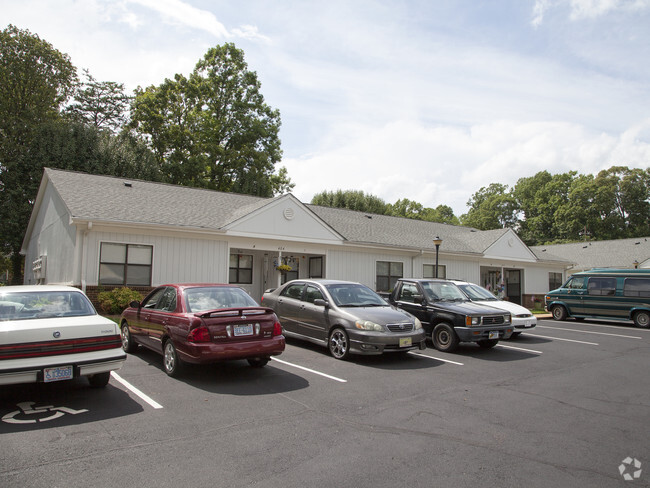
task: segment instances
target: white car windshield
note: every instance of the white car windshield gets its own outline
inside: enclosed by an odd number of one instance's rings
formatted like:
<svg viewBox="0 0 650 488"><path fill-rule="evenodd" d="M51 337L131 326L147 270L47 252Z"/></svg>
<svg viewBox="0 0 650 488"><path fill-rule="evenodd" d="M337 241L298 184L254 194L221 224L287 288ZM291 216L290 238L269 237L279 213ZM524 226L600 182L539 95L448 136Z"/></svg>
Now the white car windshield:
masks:
<svg viewBox="0 0 650 488"><path fill-rule="evenodd" d="M0 289L0 321L36 319L41 318L95 315L96 311L86 296L80 292L70 291L36 291L3 293Z"/></svg>
<svg viewBox="0 0 650 488"><path fill-rule="evenodd" d="M498 300L491 292L484 288L477 285L471 284L460 284L459 287L468 295L471 300L487 300L494 301Z"/></svg>

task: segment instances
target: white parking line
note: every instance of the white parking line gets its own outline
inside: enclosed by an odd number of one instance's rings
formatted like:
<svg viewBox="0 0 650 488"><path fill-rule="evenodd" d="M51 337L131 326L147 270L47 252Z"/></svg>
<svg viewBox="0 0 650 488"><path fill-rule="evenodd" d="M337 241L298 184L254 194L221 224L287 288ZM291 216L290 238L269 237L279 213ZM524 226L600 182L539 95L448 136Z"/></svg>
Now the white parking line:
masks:
<svg viewBox="0 0 650 488"><path fill-rule="evenodd" d="M339 378L314 370L298 365L294 364L272 357L271 360L293 367L315 374L334 380L339 382L346 383L347 380Z"/></svg>
<svg viewBox="0 0 650 488"><path fill-rule="evenodd" d="M574 340L555 337L547 336L532 334L527 333L527 336L536 337L555 340L570 342L592 345L598 346L600 344L590 342Z"/></svg>
<svg viewBox="0 0 650 488"><path fill-rule="evenodd" d="M643 339L642 337L617 334L598 332L594 331L590 331L575 329L565 328L546 326L537 326L541 328L570 331L574 332L594 334L610 336L626 338L637 339Z"/></svg>
<svg viewBox="0 0 650 488"><path fill-rule="evenodd" d="M499 344L496 347L511 349L527 352L538 354L543 354L543 352L535 350L517 347Z"/></svg>
<svg viewBox="0 0 650 488"><path fill-rule="evenodd" d="M427 355L420 353L412 351L409 354L436 360L443 362L459 365L463 366L465 364L458 362L444 359Z"/></svg>
<svg viewBox="0 0 650 488"><path fill-rule="evenodd" d="M148 404L155 409L161 409L164 407L158 403L150 397L142 392L127 381L122 378L114 371L112 371L111 376L123 385L129 390L135 394Z"/></svg>

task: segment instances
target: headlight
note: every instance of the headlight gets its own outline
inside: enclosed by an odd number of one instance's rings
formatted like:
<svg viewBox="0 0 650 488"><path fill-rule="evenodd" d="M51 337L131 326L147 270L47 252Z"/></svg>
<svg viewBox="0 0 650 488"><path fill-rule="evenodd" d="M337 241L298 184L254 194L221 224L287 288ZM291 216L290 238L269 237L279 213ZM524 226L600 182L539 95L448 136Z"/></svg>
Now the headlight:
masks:
<svg viewBox="0 0 650 488"><path fill-rule="evenodd" d="M420 320L416 317L415 316L414 323L414 330L417 330L422 329L422 324Z"/></svg>
<svg viewBox="0 0 650 488"><path fill-rule="evenodd" d="M382 331L385 329L381 325L374 323L370 321L357 321L356 320L355 325L358 329L364 330L377 331Z"/></svg>
<svg viewBox="0 0 650 488"><path fill-rule="evenodd" d="M466 316L466 325L469 326L476 326L481 324L481 318L480 316L476 317Z"/></svg>
<svg viewBox="0 0 650 488"><path fill-rule="evenodd" d="M509 324L511 321L511 316L509 315L505 315L504 318L504 322L505 324Z"/></svg>

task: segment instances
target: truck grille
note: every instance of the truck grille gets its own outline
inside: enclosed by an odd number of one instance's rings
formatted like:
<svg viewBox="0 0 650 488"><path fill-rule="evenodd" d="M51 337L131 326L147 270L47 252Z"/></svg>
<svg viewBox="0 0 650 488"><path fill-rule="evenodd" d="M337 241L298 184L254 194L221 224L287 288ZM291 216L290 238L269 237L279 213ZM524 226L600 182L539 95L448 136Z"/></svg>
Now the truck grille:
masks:
<svg viewBox="0 0 650 488"><path fill-rule="evenodd" d="M413 324L411 323L404 323L400 324L387 324L386 326L390 332L409 332L413 330Z"/></svg>
<svg viewBox="0 0 650 488"><path fill-rule="evenodd" d="M504 316L500 315L498 316L484 316L482 321L483 325L499 325L504 323Z"/></svg>

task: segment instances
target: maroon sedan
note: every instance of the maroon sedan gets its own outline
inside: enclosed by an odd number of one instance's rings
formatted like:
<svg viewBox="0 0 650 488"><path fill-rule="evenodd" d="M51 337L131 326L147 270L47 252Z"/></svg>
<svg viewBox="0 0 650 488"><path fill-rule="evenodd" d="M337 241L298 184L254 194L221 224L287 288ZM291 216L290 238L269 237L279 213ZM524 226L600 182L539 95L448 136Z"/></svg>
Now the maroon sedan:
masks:
<svg viewBox="0 0 650 488"><path fill-rule="evenodd" d="M121 333L123 350L133 352L140 344L163 355L165 373L175 377L180 373L184 363L205 364L224 360L247 359L252 367L264 367L272 356L281 354L285 348L285 341L279 321L272 309L260 306L242 289L236 286L215 284L168 284L157 287L141 303L134 301L121 315Z"/></svg>

